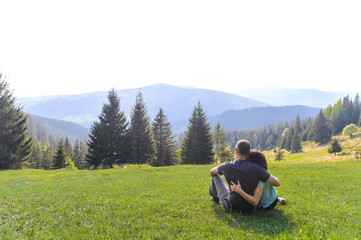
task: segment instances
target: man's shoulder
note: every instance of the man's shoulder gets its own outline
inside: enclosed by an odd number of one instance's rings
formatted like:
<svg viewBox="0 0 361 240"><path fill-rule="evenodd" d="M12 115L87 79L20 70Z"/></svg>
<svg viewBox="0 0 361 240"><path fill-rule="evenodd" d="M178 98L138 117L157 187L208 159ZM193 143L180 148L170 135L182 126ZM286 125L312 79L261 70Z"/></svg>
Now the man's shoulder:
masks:
<svg viewBox="0 0 361 240"><path fill-rule="evenodd" d="M226 162L222 163L217 167L221 167L222 165L222 167L232 165L234 165L236 161L232 161L230 162Z"/></svg>
<svg viewBox="0 0 361 240"><path fill-rule="evenodd" d="M226 162L221 164L217 167L219 174L223 175L226 171L228 171L227 169L231 168L229 167L235 164L233 163L235 162Z"/></svg>

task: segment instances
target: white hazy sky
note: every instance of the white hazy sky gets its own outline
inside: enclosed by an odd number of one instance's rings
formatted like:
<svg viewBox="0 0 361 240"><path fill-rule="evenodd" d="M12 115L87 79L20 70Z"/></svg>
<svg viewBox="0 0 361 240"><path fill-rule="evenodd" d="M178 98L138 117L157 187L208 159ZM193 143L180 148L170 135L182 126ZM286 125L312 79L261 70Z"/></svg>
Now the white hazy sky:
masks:
<svg viewBox="0 0 361 240"><path fill-rule="evenodd" d="M361 1L307 0L298 1L288 0L230 1L166 0L162 1L154 0L101 1L85 0L0 0L0 70L6 74L10 86L18 97L81 93L108 90L112 88L120 89L135 88L158 83L214 89L229 92L238 92L246 89L270 86L281 86L295 88L311 88L330 91L360 91L361 84Z"/></svg>

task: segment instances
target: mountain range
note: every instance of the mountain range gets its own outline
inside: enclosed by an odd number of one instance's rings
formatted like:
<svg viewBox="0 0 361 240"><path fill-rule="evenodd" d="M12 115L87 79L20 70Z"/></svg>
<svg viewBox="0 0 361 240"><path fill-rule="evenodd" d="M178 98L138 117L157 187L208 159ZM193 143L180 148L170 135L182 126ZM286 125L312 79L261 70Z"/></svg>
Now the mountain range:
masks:
<svg viewBox="0 0 361 240"><path fill-rule="evenodd" d="M78 140L87 139L89 133L89 129L81 125L72 122L61 120L41 117L36 115L31 114L27 114L28 118L28 126L30 129L31 134L34 138L39 140L47 135L57 138L64 138L68 137L69 141L73 144Z"/></svg>
<svg viewBox="0 0 361 240"><path fill-rule="evenodd" d="M200 101L204 110L208 116L214 116L226 111L234 109L238 110L255 107L264 107L269 105L262 102L236 95L218 91L192 88L177 87L163 84L159 84L137 89L121 90L117 91L120 98L120 106L127 116L130 116L137 92L141 90L151 121L157 115L161 107L172 124L179 125L190 117L194 107ZM44 97L30 98L20 98L19 101L25 112L44 117L69 121L82 125L89 128L98 117L102 110L103 103L107 103L107 92L96 92L85 94Z"/></svg>
<svg viewBox="0 0 361 240"><path fill-rule="evenodd" d="M322 91L314 89L294 89L286 88L269 87L265 88L258 88L246 90L238 93L237 94L242 96L251 98L274 106L297 105L309 106L313 107L326 108L330 104L336 103L339 99L344 97L349 94L353 99L356 95L355 93L337 92L330 92Z"/></svg>
<svg viewBox="0 0 361 240"><path fill-rule="evenodd" d="M117 90L120 100L121 109L129 118L135 101L136 94L141 91L151 119L152 121L161 107L173 127L174 134L185 130L194 107L200 101L213 127L219 121L224 129L230 129L253 128L295 119L297 114L302 118L316 115L321 108L325 108L329 104L334 104L338 99L348 94L323 92L316 90L277 89L273 88L248 90L238 94L232 94L219 91L185 87L179 87L163 84L157 84L137 89ZM53 129L59 129L60 123L64 123L68 131L61 131L63 135L70 135L76 127L65 123L70 122L80 125L79 136L84 136L85 132L89 130L93 122L97 120L102 110L103 104L108 102L107 97L108 92L104 91L84 94L52 96L29 98L20 98L18 102L26 113L31 114L34 121L40 125L44 125L56 135L61 135ZM285 107L279 106L292 105Z"/></svg>

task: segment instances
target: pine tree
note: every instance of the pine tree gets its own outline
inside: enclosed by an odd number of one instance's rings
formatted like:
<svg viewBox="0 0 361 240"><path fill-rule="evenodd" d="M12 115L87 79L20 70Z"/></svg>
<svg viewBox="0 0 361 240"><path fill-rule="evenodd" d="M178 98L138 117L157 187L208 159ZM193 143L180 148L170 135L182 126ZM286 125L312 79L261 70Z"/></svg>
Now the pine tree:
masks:
<svg viewBox="0 0 361 240"><path fill-rule="evenodd" d="M302 150L301 141L301 137L300 139L299 133L296 129L296 127L292 138L291 148L291 152L294 153L301 152Z"/></svg>
<svg viewBox="0 0 361 240"><path fill-rule="evenodd" d="M171 126L167 119L161 107L158 113L153 122L152 127L156 149L155 157L151 164L151 165L156 166L167 166L174 165L176 161L175 144L172 135Z"/></svg>
<svg viewBox="0 0 361 240"><path fill-rule="evenodd" d="M332 115L330 123L332 132L332 134L336 134L340 132L341 132L345 125L344 124L343 114L342 105L342 99L338 99L340 100L333 106L332 113Z"/></svg>
<svg viewBox="0 0 361 240"><path fill-rule="evenodd" d="M328 152L331 153L335 153L335 156L337 152L341 152L342 150L342 148L338 141L335 139L334 138L331 142L329 149L328 147Z"/></svg>
<svg viewBox="0 0 361 240"><path fill-rule="evenodd" d="M208 164L214 162L214 157L212 139L211 129L210 125L207 121L207 118L199 101L197 106L195 106L191 118L189 119L189 123L188 128L183 139L181 149L181 158L184 164Z"/></svg>
<svg viewBox="0 0 361 240"><path fill-rule="evenodd" d="M300 134L302 131L301 123L299 115L297 114L296 120L294 126L294 130L291 141L291 152L293 153L300 152L302 151L302 147Z"/></svg>
<svg viewBox="0 0 361 240"><path fill-rule="evenodd" d="M18 169L31 158L32 150L32 139L28 137L27 122L27 118L20 107L16 105L16 100L9 88L8 84L0 71L0 169Z"/></svg>
<svg viewBox="0 0 361 240"><path fill-rule="evenodd" d="M76 142L74 146L74 155L73 159L75 166L79 169L83 169L84 167L82 163L81 147L80 146L79 140L76 140Z"/></svg>
<svg viewBox="0 0 361 240"><path fill-rule="evenodd" d="M128 128L128 124L124 112L120 112L120 101L116 91L113 89L109 91L107 96L109 103L103 105L102 113L99 117L99 121L94 123L89 136L88 147L88 153L86 157L88 164L96 168L102 164L106 168L112 168L114 164L129 162L130 145Z"/></svg>
<svg viewBox="0 0 361 240"><path fill-rule="evenodd" d="M311 128L311 135L313 140L318 143L325 143L331 139L332 133L327 121L323 114L322 109L315 118Z"/></svg>
<svg viewBox="0 0 361 240"><path fill-rule="evenodd" d="M361 105L359 95L357 92L355 99L354 100L354 108L352 112L352 123L357 124L359 123L359 119L361 112Z"/></svg>
<svg viewBox="0 0 361 240"><path fill-rule="evenodd" d="M104 145L106 141L106 139L104 138L102 129L105 127L98 122L94 122L91 128L89 136L89 139L87 143L88 147L88 151L86 155L86 159L87 163L88 166L92 166L95 168L99 167L102 163L103 159L105 159L106 156L104 151L102 150Z"/></svg>
<svg viewBox="0 0 361 240"><path fill-rule="evenodd" d="M295 130L299 133L303 132L302 131L301 121L300 118L299 114L297 114L296 119L294 124Z"/></svg>
<svg viewBox="0 0 361 240"><path fill-rule="evenodd" d="M43 157L41 161L41 164L39 168L47 170L51 168L51 164L53 157L53 152L50 147L50 144L47 144L43 149Z"/></svg>
<svg viewBox="0 0 361 240"><path fill-rule="evenodd" d="M294 127L292 126L288 133L285 145L285 148L287 151L291 151L292 149L292 141L295 131Z"/></svg>
<svg viewBox="0 0 361 240"><path fill-rule="evenodd" d="M53 159L52 166L53 169L57 169L64 168L66 165L66 160L67 158L66 151L63 139L60 139L56 152L56 153Z"/></svg>
<svg viewBox="0 0 361 240"><path fill-rule="evenodd" d="M223 129L220 124L220 122L218 122L216 126L215 126L212 134L214 153L214 157L216 162L224 162L228 160L227 158L229 154L226 150L227 148L226 135Z"/></svg>
<svg viewBox="0 0 361 240"><path fill-rule="evenodd" d="M286 147L286 143L290 129L289 131L289 128L285 128L282 132L279 142L278 146L282 149L285 149Z"/></svg>
<svg viewBox="0 0 361 240"><path fill-rule="evenodd" d="M72 146L71 144L68 136L66 136L65 144L65 148L67 156L71 159L73 159L74 155L74 151Z"/></svg>
<svg viewBox="0 0 361 240"><path fill-rule="evenodd" d="M138 164L143 164L152 162L155 156L155 148L153 139L153 135L150 123L149 117L147 114L147 110L144 102L142 93L139 91L136 96L136 102L132 110L131 119L130 135L132 140L132 157L134 162Z"/></svg>

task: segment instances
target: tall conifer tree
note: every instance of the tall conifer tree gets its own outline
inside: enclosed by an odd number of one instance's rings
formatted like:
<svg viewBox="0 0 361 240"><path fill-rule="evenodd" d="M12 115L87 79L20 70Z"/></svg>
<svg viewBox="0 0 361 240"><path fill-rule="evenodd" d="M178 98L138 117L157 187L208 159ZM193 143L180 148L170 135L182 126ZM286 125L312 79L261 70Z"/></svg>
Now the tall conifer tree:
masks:
<svg viewBox="0 0 361 240"><path fill-rule="evenodd" d="M324 116L322 109L315 118L311 128L311 138L316 142L321 143L325 143L330 140L332 135L332 131L328 124L328 122Z"/></svg>
<svg viewBox="0 0 361 240"><path fill-rule="evenodd" d="M22 167L22 165L30 159L32 151L32 139L28 137L27 128L27 118L20 107L16 105L16 100L9 88L8 84L0 71L0 169L17 169Z"/></svg>
<svg viewBox="0 0 361 240"><path fill-rule="evenodd" d="M296 130L296 126L294 132L292 139L291 148L291 152L294 153L300 152L302 151L301 138L298 131Z"/></svg>
<svg viewBox="0 0 361 240"><path fill-rule="evenodd" d="M199 101L197 106L195 106L191 117L189 120L188 130L186 131L182 142L181 151L181 156L183 163L188 164L208 164L213 162L214 158L212 138L211 127L207 120L205 112L204 112L200 102Z"/></svg>
<svg viewBox="0 0 361 240"><path fill-rule="evenodd" d="M300 118L298 113L296 119L296 120L294 124L294 130L291 141L291 151L292 153L301 152L302 150L302 146L301 139L300 135L302 131L301 123Z"/></svg>
<svg viewBox="0 0 361 240"><path fill-rule="evenodd" d="M342 151L342 147L341 146L337 140L338 139L332 139L332 140L328 149L329 154L330 153L334 153L336 156L337 152L341 152Z"/></svg>
<svg viewBox="0 0 361 240"><path fill-rule="evenodd" d="M74 152L73 148L71 144L68 136L66 136L65 143L65 147L66 153L69 158L73 160L74 156Z"/></svg>
<svg viewBox="0 0 361 240"><path fill-rule="evenodd" d="M354 100L354 109L352 113L352 123L357 124L359 123L359 120L361 112L361 107L359 95L357 92L355 99Z"/></svg>
<svg viewBox="0 0 361 240"><path fill-rule="evenodd" d="M292 141L295 131L294 126L292 126L289 131L287 137L285 145L285 149L288 151L291 151L292 149Z"/></svg>
<svg viewBox="0 0 361 240"><path fill-rule="evenodd" d="M64 140L62 139L60 139L55 155L53 159L52 166L53 169L58 169L63 168L66 166L67 162L67 156L66 149L64 144Z"/></svg>
<svg viewBox="0 0 361 240"><path fill-rule="evenodd" d="M175 144L172 135L171 125L168 121L166 116L161 107L158 113L153 122L152 126L154 138L156 149L155 159L151 163L151 165L156 166L165 166L174 165L176 161Z"/></svg>
<svg viewBox="0 0 361 240"><path fill-rule="evenodd" d="M132 156L133 160L136 164L140 164L151 163L155 156L155 147L153 139L153 135L149 117L147 111L143 98L141 91L139 91L136 96L136 102L133 108L131 116L131 124L130 131L132 146Z"/></svg>
<svg viewBox="0 0 361 240"><path fill-rule="evenodd" d="M97 168L101 163L106 168L112 168L113 164L129 162L130 145L128 127L128 123L125 115L123 111L120 111L120 101L116 92L113 88L107 95L109 103L103 105L102 113L99 117L99 121L94 123L91 129L91 132L89 136L88 147L88 153L86 157L88 164Z"/></svg>

